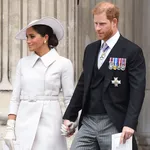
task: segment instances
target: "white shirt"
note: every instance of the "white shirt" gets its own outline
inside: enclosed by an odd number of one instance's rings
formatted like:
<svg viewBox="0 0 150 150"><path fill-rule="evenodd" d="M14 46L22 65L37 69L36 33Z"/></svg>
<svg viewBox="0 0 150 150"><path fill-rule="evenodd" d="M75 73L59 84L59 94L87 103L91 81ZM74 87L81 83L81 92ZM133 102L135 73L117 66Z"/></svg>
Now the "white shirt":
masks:
<svg viewBox="0 0 150 150"><path fill-rule="evenodd" d="M114 46L117 42L120 36L119 30L118 32L117 30L116 34L106 41L106 42L109 47L106 51L105 57L102 59L100 59L100 55L101 56L103 52L100 50L98 55L97 66L98 64L98 69L100 69L100 68L109 54ZM102 39L101 44L101 46L102 46L104 42ZM101 47L99 48L101 49Z"/></svg>

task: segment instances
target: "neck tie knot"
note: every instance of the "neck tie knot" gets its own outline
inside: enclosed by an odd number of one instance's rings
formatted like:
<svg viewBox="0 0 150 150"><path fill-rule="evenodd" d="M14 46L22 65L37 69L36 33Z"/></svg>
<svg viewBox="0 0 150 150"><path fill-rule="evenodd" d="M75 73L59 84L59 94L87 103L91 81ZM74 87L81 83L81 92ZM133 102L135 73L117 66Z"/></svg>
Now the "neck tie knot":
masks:
<svg viewBox="0 0 150 150"><path fill-rule="evenodd" d="M109 47L106 42L104 42L101 47L101 49L104 53Z"/></svg>

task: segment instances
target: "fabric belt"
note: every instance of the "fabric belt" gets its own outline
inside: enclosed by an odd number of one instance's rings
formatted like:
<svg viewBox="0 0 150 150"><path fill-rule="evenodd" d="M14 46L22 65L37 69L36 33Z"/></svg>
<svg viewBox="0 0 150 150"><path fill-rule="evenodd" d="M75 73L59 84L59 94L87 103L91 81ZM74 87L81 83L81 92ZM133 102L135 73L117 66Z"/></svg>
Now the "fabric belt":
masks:
<svg viewBox="0 0 150 150"><path fill-rule="evenodd" d="M20 98L20 100L25 101L29 101L33 102L38 101L53 101L58 100L58 96L47 96L43 95L31 96L25 95L21 95Z"/></svg>

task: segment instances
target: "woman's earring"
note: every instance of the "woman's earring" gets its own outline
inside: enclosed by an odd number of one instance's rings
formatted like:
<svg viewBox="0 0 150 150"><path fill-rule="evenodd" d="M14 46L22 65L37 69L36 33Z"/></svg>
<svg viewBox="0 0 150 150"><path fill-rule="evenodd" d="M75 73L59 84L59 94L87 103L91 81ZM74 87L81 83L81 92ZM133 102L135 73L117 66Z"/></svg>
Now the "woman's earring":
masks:
<svg viewBox="0 0 150 150"><path fill-rule="evenodd" d="M46 40L45 39L44 44L46 44Z"/></svg>

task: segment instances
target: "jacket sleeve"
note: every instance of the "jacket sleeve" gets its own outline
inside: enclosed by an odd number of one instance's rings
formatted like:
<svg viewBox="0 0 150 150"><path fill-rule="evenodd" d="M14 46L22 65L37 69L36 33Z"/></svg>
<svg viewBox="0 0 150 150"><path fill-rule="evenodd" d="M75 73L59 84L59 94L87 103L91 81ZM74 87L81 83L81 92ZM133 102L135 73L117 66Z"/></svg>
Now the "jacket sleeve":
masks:
<svg viewBox="0 0 150 150"><path fill-rule="evenodd" d="M21 61L19 61L17 66L16 68L16 72L15 81L14 81L12 94L9 107L9 114L13 114L17 115L18 108L20 103L20 97L21 85L20 81L21 83Z"/></svg>
<svg viewBox="0 0 150 150"><path fill-rule="evenodd" d="M64 65L61 77L62 90L64 99L65 106L67 107L70 102L70 100L72 96L74 89L74 75L73 66L70 60L68 59L67 59L64 64L63 67Z"/></svg>
<svg viewBox="0 0 150 150"><path fill-rule="evenodd" d="M70 102L64 114L63 119L65 119L75 122L79 115L79 111L82 110L82 106L84 94L84 69L85 61L86 49L88 48L86 48L84 53L83 64L83 70L80 76L77 84L72 97Z"/></svg>
<svg viewBox="0 0 150 150"><path fill-rule="evenodd" d="M132 55L130 59L129 57L128 71L128 75L129 79L130 89L128 89L130 92L130 94L128 108L124 124L124 126L127 126L135 130L137 125L138 119L139 114L142 106L145 94L146 77L146 73L145 62L142 50L139 47L136 52L133 54Z"/></svg>
<svg viewBox="0 0 150 150"><path fill-rule="evenodd" d="M71 99L71 101L69 105L66 110L65 115L64 113L63 119L67 119L71 121L75 121L76 120L78 116L78 112L82 109L82 105L84 90L84 74L83 71L80 77L76 87L73 95Z"/></svg>

